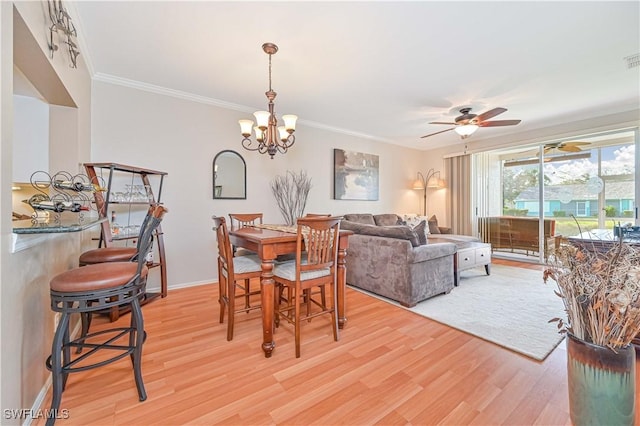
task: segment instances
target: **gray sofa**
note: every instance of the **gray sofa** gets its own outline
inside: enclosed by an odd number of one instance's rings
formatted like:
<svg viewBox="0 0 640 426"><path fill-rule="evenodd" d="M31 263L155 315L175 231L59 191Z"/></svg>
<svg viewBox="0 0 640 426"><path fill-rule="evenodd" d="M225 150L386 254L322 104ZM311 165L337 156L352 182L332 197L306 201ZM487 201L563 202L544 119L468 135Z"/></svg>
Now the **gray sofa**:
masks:
<svg viewBox="0 0 640 426"><path fill-rule="evenodd" d="M340 228L355 232L349 239L349 248L347 252L347 267L346 280L348 284L396 301L404 306L411 307L421 301L436 295L450 292L454 286L454 276L453 257L457 246L450 242L429 243L421 245L416 230L410 226L402 225L402 219L394 214L377 215L367 214L346 214Z"/></svg>

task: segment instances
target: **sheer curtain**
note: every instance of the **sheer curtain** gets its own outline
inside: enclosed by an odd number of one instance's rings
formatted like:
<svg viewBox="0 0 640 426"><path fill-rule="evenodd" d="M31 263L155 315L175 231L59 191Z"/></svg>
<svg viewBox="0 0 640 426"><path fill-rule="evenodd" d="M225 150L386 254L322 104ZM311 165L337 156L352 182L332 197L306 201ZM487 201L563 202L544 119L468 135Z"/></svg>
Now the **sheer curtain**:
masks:
<svg viewBox="0 0 640 426"><path fill-rule="evenodd" d="M472 178L471 157L467 154L451 157L445 159L448 192L447 193L447 213L451 219L450 224L453 234L473 235L472 216Z"/></svg>

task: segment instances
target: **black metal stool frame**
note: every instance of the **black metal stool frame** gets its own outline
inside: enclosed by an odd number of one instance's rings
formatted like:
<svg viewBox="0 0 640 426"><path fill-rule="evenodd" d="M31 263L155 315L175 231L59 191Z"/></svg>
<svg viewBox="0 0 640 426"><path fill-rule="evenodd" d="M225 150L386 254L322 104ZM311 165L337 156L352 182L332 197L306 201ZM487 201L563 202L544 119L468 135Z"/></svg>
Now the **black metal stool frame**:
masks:
<svg viewBox="0 0 640 426"><path fill-rule="evenodd" d="M53 340L51 356L47 358L46 365L48 369L52 371L53 380L53 390L52 409L59 408L62 392L66 385L67 378L69 373L83 371L103 366L130 355L133 365L136 384L140 401L144 401L147 397L142 378L141 365L142 345L145 339L144 322L139 299L144 292L145 279L140 279L140 273L124 286L95 292L67 293L51 291L51 308L56 312L61 312L61 317ZM70 341L69 329L70 315L74 313L82 313L100 310L114 306L119 306L129 304L131 308L131 322L129 327L118 327L92 333L74 340ZM92 364L76 367L80 363L101 349L107 349L117 351L115 355L105 360ZM112 333L116 334L100 344L88 343L87 340L97 336ZM70 351L72 347L92 349L71 361ZM129 345L113 345L112 342L129 333Z"/></svg>
<svg viewBox="0 0 640 426"><path fill-rule="evenodd" d="M143 381L141 367L143 343L146 337L140 301L144 294L146 283L146 274L142 274L146 263L145 256L138 256L136 272L125 284L114 287L91 291L73 292L62 292L51 289L51 309L62 314L52 342L52 351L45 364L52 373L52 397L51 412L59 410L63 389L64 391L69 373L84 371L109 364L130 355L133 366L135 380L140 402L146 400L147 396ZM71 341L69 331L70 315L74 313L85 314L123 305L129 305L131 309L131 319L129 327L117 327L88 334ZM161 221L166 209L162 206L156 206L153 216L144 224L145 228L140 235L140 253L146 253L152 242L153 233ZM101 349L112 350L117 352L108 359L85 365L77 365ZM90 348L90 350L72 360L71 355L71 347L81 348ZM101 343L87 343L88 339L107 334L115 334ZM117 345L112 343L129 334L129 345ZM47 419L46 426L55 424L55 416ZM83 269L90 266L76 268Z"/></svg>

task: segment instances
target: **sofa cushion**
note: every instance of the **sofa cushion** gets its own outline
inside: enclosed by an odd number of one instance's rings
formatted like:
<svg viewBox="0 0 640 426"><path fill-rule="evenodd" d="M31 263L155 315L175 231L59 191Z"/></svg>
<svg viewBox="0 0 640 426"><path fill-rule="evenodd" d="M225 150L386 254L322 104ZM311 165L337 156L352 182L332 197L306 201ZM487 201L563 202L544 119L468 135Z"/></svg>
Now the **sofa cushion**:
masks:
<svg viewBox="0 0 640 426"><path fill-rule="evenodd" d="M416 234L420 243L420 245L424 245L427 244L427 239L428 241L427 234L427 221L423 220L422 221L417 224L417 225L412 227L413 230Z"/></svg>
<svg viewBox="0 0 640 426"><path fill-rule="evenodd" d="M410 242L413 247L417 247L421 245L417 234L410 226L403 225L387 226L380 226L358 223L347 220L343 220L341 223L341 229L353 231L355 233L364 235L384 237L407 240Z"/></svg>
<svg viewBox="0 0 640 426"><path fill-rule="evenodd" d="M432 215L428 220L429 233L434 234L439 234L441 233L439 228L438 227L438 221L436 216Z"/></svg>
<svg viewBox="0 0 640 426"><path fill-rule="evenodd" d="M378 214L373 216L376 225L381 226L385 226L404 225L403 221L398 215L394 214Z"/></svg>
<svg viewBox="0 0 640 426"><path fill-rule="evenodd" d="M456 243L481 242L479 238L471 236L452 234L440 234L438 235L431 235L428 242L429 244L434 243L450 242L455 244Z"/></svg>
<svg viewBox="0 0 640 426"><path fill-rule="evenodd" d="M350 221L356 223L366 224L370 225L374 225L376 224L374 220L374 218L372 214L346 214L343 216L345 221Z"/></svg>

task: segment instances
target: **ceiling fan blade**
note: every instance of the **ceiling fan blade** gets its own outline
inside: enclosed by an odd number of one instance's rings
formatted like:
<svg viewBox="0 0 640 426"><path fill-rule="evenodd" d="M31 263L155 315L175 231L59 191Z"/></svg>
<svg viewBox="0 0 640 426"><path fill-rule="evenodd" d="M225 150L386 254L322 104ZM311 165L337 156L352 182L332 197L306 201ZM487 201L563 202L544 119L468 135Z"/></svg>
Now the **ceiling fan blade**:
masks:
<svg viewBox="0 0 640 426"><path fill-rule="evenodd" d="M492 118L507 111L507 109L505 108L498 107L478 115L476 118L477 121L481 122L488 119Z"/></svg>
<svg viewBox="0 0 640 426"><path fill-rule="evenodd" d="M451 125L455 125L458 123L452 122L431 122L427 124L434 124Z"/></svg>
<svg viewBox="0 0 640 426"><path fill-rule="evenodd" d="M420 137L423 138L424 138L436 135L442 133L450 131L454 129L455 128L452 128L448 129L434 133L423 136Z"/></svg>
<svg viewBox="0 0 640 426"><path fill-rule="evenodd" d="M489 127L508 126L520 124L521 120L495 120L493 121L486 121L478 123L479 128L480 127Z"/></svg>
<svg viewBox="0 0 640 426"><path fill-rule="evenodd" d="M589 145L592 143L588 142L573 141L569 141L561 144L561 146L578 146Z"/></svg>
<svg viewBox="0 0 640 426"><path fill-rule="evenodd" d="M579 148L580 147L569 145L566 145L558 147L558 150L568 152L580 152L583 150Z"/></svg>

